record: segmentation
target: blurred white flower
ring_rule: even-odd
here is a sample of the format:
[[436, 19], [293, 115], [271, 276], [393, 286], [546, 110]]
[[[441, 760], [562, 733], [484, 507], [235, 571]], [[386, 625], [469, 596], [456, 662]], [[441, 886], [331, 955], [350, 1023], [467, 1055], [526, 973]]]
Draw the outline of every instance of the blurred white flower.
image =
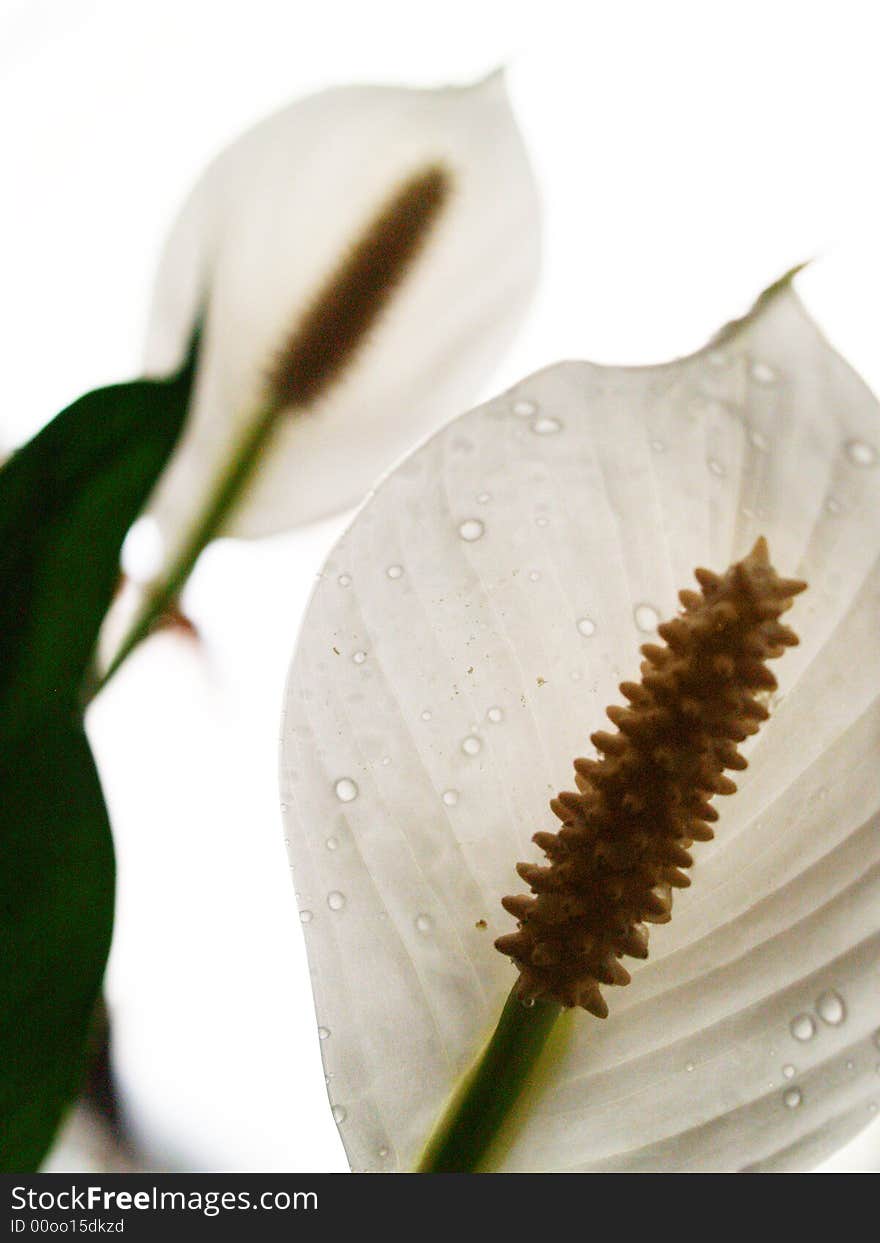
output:
[[288, 343], [351, 251], [402, 187], [436, 169], [449, 181], [423, 239], [349, 363], [303, 415], [282, 412], [243, 497], [223, 525], [223, 533], [259, 537], [355, 504], [400, 454], [477, 396], [520, 321], [536, 283], [539, 259], [539, 211], [534, 181], [500, 73], [471, 87], [430, 90], [372, 87], [335, 88], [303, 100], [258, 125], [221, 154], [197, 183], [171, 233], [160, 269], [145, 360], [150, 374], [165, 374], [180, 362], [202, 300], [205, 306], [204, 336], [192, 407], [180, 447], [151, 504], [171, 551], [191, 531], [256, 420], [264, 414], [266, 381]]

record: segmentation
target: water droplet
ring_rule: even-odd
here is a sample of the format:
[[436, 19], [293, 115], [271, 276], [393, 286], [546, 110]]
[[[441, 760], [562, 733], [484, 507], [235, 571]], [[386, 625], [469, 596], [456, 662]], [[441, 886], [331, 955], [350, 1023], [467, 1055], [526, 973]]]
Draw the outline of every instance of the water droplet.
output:
[[482, 742], [480, 738], [475, 735], [470, 735], [463, 740], [461, 744], [461, 750], [467, 755], [473, 757], [479, 754], [482, 748]]
[[421, 714], [421, 719], [426, 722], [430, 721], [432, 718], [432, 712], [426, 708]]
[[359, 791], [358, 785], [351, 779], [346, 777], [338, 780], [334, 787], [337, 798], [342, 802], [346, 803], [354, 801], [358, 797]]
[[877, 451], [873, 446], [858, 440], [852, 440], [846, 443], [846, 452], [849, 459], [854, 465], [865, 467], [874, 465], [877, 460]]
[[387, 577], [393, 580], [399, 579], [404, 575], [403, 567], [397, 564], [395, 564], [388, 567], [386, 571]]
[[344, 1122], [347, 1116], [345, 1108], [339, 1105], [334, 1105], [332, 1108], [332, 1113], [334, 1120], [338, 1125]]
[[695, 1070], [695, 1066], [693, 1062], [688, 1062], [685, 1068], [686, 1072], [691, 1073]]
[[329, 1038], [331, 1034], [331, 1032], [329, 1028], [325, 1026], [318, 1026], [318, 1035], [320, 1040], [323, 1041]]
[[521, 1003], [524, 1008], [532, 1008], [535, 1003], [534, 998], [527, 998], [525, 999], [521, 999]]
[[790, 1030], [793, 1037], [800, 1042], [805, 1042], [813, 1038], [816, 1031], [816, 1027], [813, 1018], [808, 1014], [804, 1013], [797, 1016], [791, 1021]]
[[331, 851], [335, 851], [338, 847], [338, 840], [334, 837], [329, 837], [326, 841], [326, 848]]
[[490, 492], [484, 491], [477, 495], [476, 499], [479, 504], [485, 504], [490, 502], [492, 498]]
[[851, 1060], [847, 1060], [846, 1064], [846, 1069], [849, 1071], [853, 1071], [855, 1068], [855, 1063]]
[[578, 632], [585, 637], [590, 637], [595, 633], [596, 627], [595, 623], [589, 617], [583, 617], [577, 620], [576, 624]]
[[504, 718], [503, 710], [500, 707], [494, 706], [489, 708], [486, 715], [488, 720], [493, 723], [500, 723]]
[[531, 582], [536, 582], [540, 580], [541, 574], [536, 570], [534, 570], [529, 573], [528, 577]]
[[300, 922], [304, 924], [311, 922], [313, 915], [311, 910], [305, 909], [299, 912]]
[[537, 526], [543, 528], [547, 527], [549, 524], [549, 519], [545, 516], [538, 516], [535, 520]]
[[823, 1022], [831, 1026], [838, 1026], [843, 1022], [846, 1016], [845, 1002], [837, 992], [830, 990], [822, 994], [816, 1002], [816, 1009]]
[[328, 894], [327, 903], [330, 909], [337, 912], [343, 910], [346, 904], [346, 898], [340, 891], [333, 891]]
[[802, 1102], [803, 1097], [800, 1088], [793, 1087], [786, 1090], [783, 1096], [783, 1102], [787, 1108], [792, 1109], [799, 1107]]
[[828, 497], [825, 503], [825, 509], [829, 514], [836, 515], [840, 514], [844, 508], [837, 499], [833, 497]]
[[365, 663], [367, 656], [366, 652], [362, 651], [356, 651], [353, 655], [352, 659], [354, 663], [359, 665]]
[[762, 432], [752, 428], [749, 433], [749, 441], [752, 446], [760, 451], [766, 451], [769, 442]]
[[665, 442], [659, 439], [654, 439], [650, 441], [650, 447], [652, 451], [659, 454], [666, 451], [666, 446]]
[[634, 618], [638, 629], [645, 633], [649, 633], [655, 630], [659, 622], [659, 615], [657, 611], [652, 605], [642, 603], [636, 606], [634, 610]]
[[391, 756], [386, 756], [382, 758], [382, 766], [389, 766], [391, 763]]
[[513, 407], [514, 414], [520, 417], [529, 417], [533, 415], [537, 412], [538, 408], [537, 404], [530, 400], [522, 399], [514, 402]]
[[459, 800], [459, 792], [453, 789], [448, 789], [442, 793], [442, 802], [447, 806], [456, 806]]
[[796, 1073], [796, 1069], [792, 1064], [788, 1064], [782, 1067], [782, 1074], [786, 1079], [790, 1079], [794, 1077]]
[[484, 534], [485, 528], [483, 522], [475, 518], [471, 518], [462, 522], [459, 527], [459, 534], [462, 539], [467, 542], [473, 542], [479, 539]]
[[420, 912], [415, 919], [415, 926], [418, 932], [422, 934], [427, 934], [431, 932], [433, 928], [433, 921], [429, 915]]
[[540, 416], [533, 421], [531, 425], [531, 431], [537, 435], [551, 435], [559, 432], [562, 427], [562, 423], [557, 419], [551, 416]]
[[380, 1159], [385, 1159], [389, 1154], [389, 1148], [382, 1146], [378, 1151], [378, 1155]]
[[340, 586], [344, 588], [350, 586], [352, 580], [351, 579], [350, 575], [344, 573], [339, 576], [337, 581]]
[[707, 462], [708, 467], [711, 473], [717, 477], [724, 477], [725, 473], [725, 470], [722, 464], [715, 458], [709, 458]]
[[766, 384], [770, 384], [774, 382], [776, 378], [776, 372], [768, 365], [762, 362], [755, 362], [751, 369], [752, 377], [759, 383]]

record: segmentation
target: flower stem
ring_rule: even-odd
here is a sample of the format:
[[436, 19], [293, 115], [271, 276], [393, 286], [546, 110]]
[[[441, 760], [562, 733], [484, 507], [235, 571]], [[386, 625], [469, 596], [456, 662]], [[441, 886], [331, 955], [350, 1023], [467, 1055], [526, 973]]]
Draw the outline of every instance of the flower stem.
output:
[[88, 698], [93, 698], [109, 681], [134, 648], [148, 636], [157, 621], [176, 600], [206, 545], [219, 534], [246, 487], [274, 428], [276, 410], [270, 407], [259, 415], [248, 427], [241, 443], [218, 480], [206, 506], [163, 577], [148, 587], [136, 616], [103, 675], [93, 682]]
[[515, 987], [508, 997], [496, 1028], [487, 1046], [432, 1135], [417, 1168], [418, 1173], [475, 1172], [513, 1110], [533, 1068], [562, 1009], [557, 1001], [540, 999], [528, 1006], [518, 999]]

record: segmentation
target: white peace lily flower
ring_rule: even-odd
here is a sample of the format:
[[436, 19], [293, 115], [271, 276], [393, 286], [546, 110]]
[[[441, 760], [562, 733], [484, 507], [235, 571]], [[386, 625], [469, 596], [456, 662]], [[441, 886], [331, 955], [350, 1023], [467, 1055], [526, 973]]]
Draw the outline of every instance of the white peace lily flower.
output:
[[425, 237], [350, 361], [305, 411], [282, 410], [241, 503], [232, 506], [222, 533], [258, 537], [330, 514], [356, 503], [391, 462], [478, 393], [520, 322], [536, 282], [539, 256], [539, 211], [533, 177], [500, 73], [474, 86], [436, 90], [358, 87], [329, 90], [297, 103], [257, 126], [221, 154], [198, 182], [173, 230], [160, 268], [146, 358], [150, 374], [162, 374], [179, 364], [202, 299], [206, 299], [206, 320], [193, 404], [183, 441], [158, 489], [152, 508], [172, 548], [189, 532], [265, 407], [267, 381], [293, 335], [344, 259], [401, 186], [430, 170], [441, 170], [449, 189], [425, 229]]
[[810, 584], [787, 618], [801, 640], [774, 668], [780, 683], [769, 721], [745, 748], [750, 763], [733, 798], [720, 799], [715, 841], [696, 844], [692, 887], [678, 894], [671, 923], [651, 931], [649, 960], [634, 965], [631, 985], [609, 991], [606, 1022], [577, 1011], [567, 1018], [520, 1125], [495, 1155], [495, 1168], [511, 1171], [808, 1170], [871, 1121], [877, 1108], [880, 974], [880, 697], [880, 424], [876, 399], [821, 335], [786, 281], [703, 351], [665, 366], [608, 368], [573, 361], [550, 367], [441, 430], [390, 475], [334, 549], [313, 597], [290, 674], [283, 731], [282, 796], [334, 1111], [351, 1163], [360, 1170], [412, 1169], [455, 1086], [486, 1041], [515, 977], [491, 941], [514, 928], [499, 899], [520, 890], [515, 861], [540, 857], [530, 835], [553, 826], [547, 798], [571, 785], [571, 764], [619, 695], [618, 682], [638, 676], [638, 648], [677, 607], [676, 589], [692, 586], [697, 565], [722, 571], [765, 535], [777, 568]]

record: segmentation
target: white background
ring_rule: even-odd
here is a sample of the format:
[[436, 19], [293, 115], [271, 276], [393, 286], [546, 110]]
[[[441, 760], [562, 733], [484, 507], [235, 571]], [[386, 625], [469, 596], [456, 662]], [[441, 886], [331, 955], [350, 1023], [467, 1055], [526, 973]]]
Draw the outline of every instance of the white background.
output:
[[[492, 390], [563, 356], [642, 364], [694, 349], [787, 267], [813, 255], [831, 255], [800, 286], [834, 340], [880, 390], [876, 250], [880, 97], [873, 5], [785, 3], [413, 3], [270, 0], [8, 0], [0, 5], [0, 107], [4, 188], [0, 205], [0, 338], [4, 342], [0, 447], [15, 445], [83, 390], [136, 373], [156, 254], [172, 213], [206, 160], [245, 127], [296, 96], [330, 85], [364, 81], [427, 85], [466, 81], [506, 63], [513, 100], [534, 160], [546, 207], [545, 276], [533, 315]], [[201, 1169], [346, 1169], [326, 1099], [304, 955], [282, 840], [274, 774], [278, 709], [298, 617], [340, 520], [259, 544], [219, 544], [204, 557], [185, 601], [204, 635], [199, 648], [169, 636], [149, 642], [92, 711], [89, 723], [114, 819], [120, 859], [119, 923], [108, 983], [117, 1018], [119, 1066], [139, 1134], [153, 1164]], [[839, 1169], [880, 1167], [880, 1137], [876, 1132], [837, 1158]]]

